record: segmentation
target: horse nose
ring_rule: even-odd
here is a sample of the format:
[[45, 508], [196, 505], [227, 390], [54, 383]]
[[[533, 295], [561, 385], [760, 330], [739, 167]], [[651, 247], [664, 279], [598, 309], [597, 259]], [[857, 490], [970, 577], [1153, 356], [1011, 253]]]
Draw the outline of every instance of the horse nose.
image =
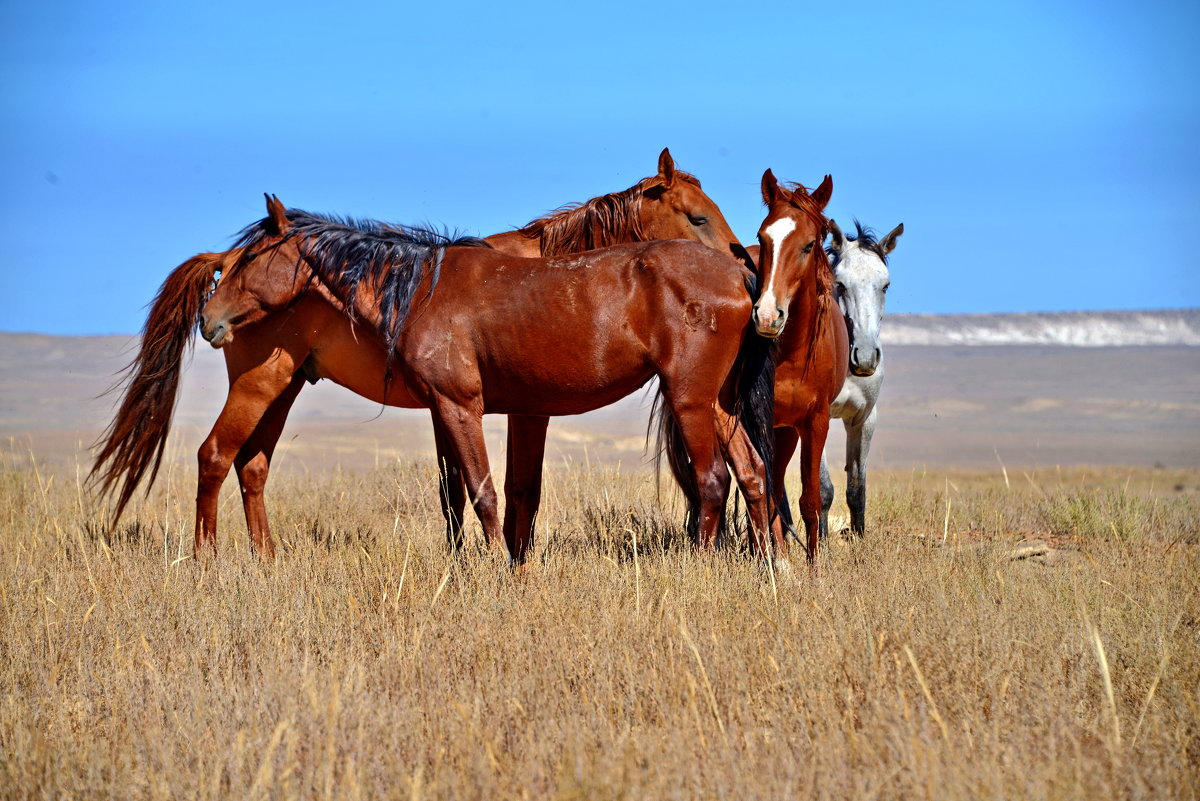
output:
[[877, 346], [869, 352], [856, 346], [851, 349], [851, 371], [854, 375], [861, 376], [870, 376], [876, 371], [881, 355], [881, 351]]
[[786, 321], [785, 311], [776, 304], [772, 313], [770, 304], [764, 309], [761, 304], [755, 304], [752, 313], [752, 319], [759, 334], [770, 337], [775, 337], [781, 332]]
[[201, 315], [201, 336], [207, 341], [215, 347], [218, 347], [226, 337], [229, 332], [229, 325], [222, 321], [211, 324], [205, 316]]

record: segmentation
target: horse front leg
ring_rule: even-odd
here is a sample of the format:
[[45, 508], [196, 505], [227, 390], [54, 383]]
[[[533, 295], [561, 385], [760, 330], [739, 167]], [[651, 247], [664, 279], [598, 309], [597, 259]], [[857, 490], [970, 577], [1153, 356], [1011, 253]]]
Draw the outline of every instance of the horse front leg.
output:
[[460, 552], [464, 544], [463, 530], [466, 495], [462, 471], [452, 442], [440, 427], [435, 424], [434, 433], [439, 472], [440, 498], [441, 507], [446, 527], [447, 544], [452, 553]]
[[508, 442], [505, 487], [506, 502], [503, 527], [505, 540], [511, 557], [518, 566], [524, 564], [532, 545], [536, 517], [540, 504], [544, 452], [549, 417], [510, 415], [508, 422]]
[[814, 413], [805, 421], [801, 436], [801, 482], [802, 490], [799, 504], [801, 515], [805, 526], [808, 560], [815, 568], [819, 545], [819, 518], [821, 498], [820, 483], [820, 463], [828, 432], [829, 420], [827, 410], [823, 413]]
[[786, 490], [786, 471], [799, 442], [799, 432], [791, 426], [779, 426], [774, 429], [774, 455], [773, 472], [774, 506], [777, 511], [772, 522], [772, 533], [775, 540], [783, 539], [788, 531], [794, 532], [793, 520]]
[[[239, 374], [232, 380], [225, 404], [212, 429], [197, 453], [198, 473], [194, 551], [197, 557], [205, 553], [216, 554], [217, 523], [219, 491], [235, 459], [248, 443], [270, 409], [290, 388], [294, 374], [277, 364], [266, 364]], [[257, 513], [261, 495], [261, 485], [257, 500], [253, 498], [247, 507], [248, 525], [255, 526], [249, 515]], [[253, 456], [262, 450], [252, 446], [245, 464], [247, 468], [255, 461]], [[269, 552], [258, 551], [264, 558], [273, 554], [273, 547]], [[262, 470], [260, 477], [265, 484], [266, 471]], [[264, 525], [266, 517], [264, 506], [261, 512]], [[249, 479], [253, 485], [256, 476], [250, 474]], [[255, 542], [256, 549], [263, 543]], [[282, 427], [282, 417], [277, 424]]]
[[822, 452], [820, 464], [820, 480], [821, 504], [819, 522], [819, 539], [824, 542], [828, 536], [828, 515], [835, 496], [835, 489], [829, 472], [826, 455]]
[[876, 422], [876, 409], [872, 408], [865, 420], [857, 425], [847, 426], [847, 492], [846, 496], [851, 518], [851, 531], [856, 536], [863, 536], [865, 532], [866, 492], [866, 465]]

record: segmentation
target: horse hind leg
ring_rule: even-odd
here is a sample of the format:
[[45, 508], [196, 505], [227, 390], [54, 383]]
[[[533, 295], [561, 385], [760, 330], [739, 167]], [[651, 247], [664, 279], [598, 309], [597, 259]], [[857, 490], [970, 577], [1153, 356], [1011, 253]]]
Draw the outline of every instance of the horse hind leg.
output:
[[433, 399], [430, 406], [436, 436], [445, 436], [462, 471], [468, 495], [482, 526], [489, 545], [504, 547], [498, 512], [498, 500], [490, 470], [482, 426], [482, 415], [458, 402], [440, 396]]
[[440, 497], [441, 506], [446, 528], [447, 545], [452, 553], [458, 553], [462, 550], [464, 543], [463, 531], [466, 494], [462, 470], [452, 443], [440, 427], [435, 425], [435, 442], [439, 469]]
[[544, 451], [549, 418], [538, 416], [509, 415], [507, 462], [505, 482], [505, 507], [503, 527], [505, 540], [511, 556], [517, 565], [524, 565], [532, 546], [536, 517], [540, 504]]
[[264, 501], [264, 491], [274, 450], [280, 437], [289, 412], [306, 379], [301, 373], [297, 373], [282, 394], [271, 403], [250, 436], [235, 456], [234, 467], [240, 484], [244, 511], [253, 547], [263, 559], [272, 559], [275, 552]]
[[[254, 435], [260, 423], [277, 400], [289, 390], [294, 378], [293, 374], [283, 363], [270, 363], [245, 371], [231, 370], [231, 386], [222, 410], [209, 434], [197, 452], [198, 470], [194, 551], [197, 556], [216, 553], [218, 500], [221, 486], [236, 458]], [[266, 470], [260, 470], [260, 480], [265, 483]], [[245, 462], [248, 467], [254, 458], [252, 452]], [[252, 474], [250, 478], [252, 484], [256, 479]], [[265, 521], [265, 508], [262, 514]]]
[[[767, 467], [742, 426], [736, 417], [717, 407], [716, 412], [716, 421], [722, 453], [729, 465], [733, 467], [733, 474], [747, 506], [747, 511], [750, 517], [749, 542], [752, 553], [759, 553], [770, 559], [772, 544], [768, 538], [771, 533], [772, 514], [770, 500], [767, 496], [765, 478]], [[773, 545], [775, 559], [786, 559], [786, 540], [781, 536]]]
[[674, 414], [679, 426], [684, 445], [690, 460], [699, 502], [697, 527], [698, 533], [697, 545], [704, 550], [712, 550], [715, 546], [730, 484], [730, 475], [720, 452], [716, 427], [711, 408], [674, 408]]

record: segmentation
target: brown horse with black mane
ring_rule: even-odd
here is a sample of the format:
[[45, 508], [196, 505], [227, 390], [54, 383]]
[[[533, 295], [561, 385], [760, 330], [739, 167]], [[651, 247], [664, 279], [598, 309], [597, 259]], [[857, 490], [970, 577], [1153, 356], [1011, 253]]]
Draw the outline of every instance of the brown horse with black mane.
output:
[[[222, 261], [222, 276], [200, 315], [202, 335], [216, 348], [250, 339], [244, 351], [261, 353], [258, 364], [235, 377], [230, 395], [248, 402], [226, 407], [201, 451], [196, 550], [213, 547], [211, 521], [229, 456], [228, 432], [234, 444], [248, 439], [236, 426], [257, 427], [262, 402], [278, 397], [281, 376], [294, 388], [301, 364], [379, 403], [431, 410], [436, 434], [461, 468], [469, 495], [490, 543], [501, 542], [501, 530], [482, 429], [483, 413], [542, 417], [580, 413], [609, 404], [657, 377], [692, 464], [690, 479], [699, 489], [701, 542], [712, 544], [730, 482], [725, 460], [734, 462], [757, 528], [768, 526], [765, 466], [756, 454], [770, 452], [771, 371], [765, 342], [750, 330], [752, 275], [737, 262], [698, 243], [669, 240], [618, 246], [565, 257], [527, 259], [500, 253], [481, 240], [453, 239], [422, 229], [334, 219], [292, 210], [269, 198], [267, 218], [247, 228]], [[519, 564], [527, 557], [529, 542], [519, 530], [505, 540], [510, 557]], [[504, 304], [487, 302], [502, 291]], [[268, 541], [255, 542], [266, 553]]]
[[[241, 336], [224, 348], [230, 382], [229, 396], [220, 417], [200, 451], [200, 484], [197, 501], [197, 543], [216, 543], [216, 492], [232, 464], [242, 487], [243, 505], [252, 541], [264, 556], [274, 553], [263, 498], [271, 458], [289, 411], [305, 381], [334, 375], [322, 372], [315, 352], [289, 359], [276, 345], [301, 342], [307, 335], [282, 319], [260, 324], [259, 336]], [[228, 271], [242, 255], [235, 250], [197, 255], [172, 272], [154, 301], [143, 334], [141, 351], [129, 371], [119, 412], [102, 438], [92, 474], [104, 492], [120, 484], [115, 512], [118, 518], [146, 473], [152, 482], [162, 458], [184, 354], [191, 341], [200, 308], [217, 274]], [[520, 255], [578, 252], [594, 245], [662, 238], [689, 238], [748, 261], [717, 206], [703, 193], [696, 178], [676, 169], [666, 148], [659, 157], [658, 173], [625, 190], [564, 208], [521, 229], [487, 238], [493, 247]], [[538, 505], [547, 418], [539, 415], [510, 416], [504, 528], [506, 540], [529, 540]], [[439, 434], [436, 438], [443, 485], [441, 496], [451, 547], [460, 546], [465, 496], [462, 473], [451, 443]], [[337, 347], [354, 348], [359, 331], [347, 317], [333, 313], [324, 320], [326, 339], [319, 348], [326, 357]], [[354, 360], [374, 359], [382, 376], [388, 356], [381, 350], [364, 347]]]
[[[833, 297], [834, 277], [823, 244], [829, 224], [823, 212], [833, 192], [830, 175], [810, 195], [801, 184], [780, 185], [769, 169], [762, 178], [762, 198], [769, 211], [758, 232], [759, 245], [747, 249], [757, 264], [760, 293], [753, 312], [757, 332], [775, 340], [776, 383], [773, 413], [775, 430], [771, 486], [776, 508], [783, 509], [784, 475], [798, 444], [801, 449], [801, 496], [799, 504], [805, 527], [808, 561], [815, 562], [819, 546], [820, 464], [829, 426], [829, 406], [841, 390], [848, 361], [848, 342], [845, 321]], [[690, 489], [686, 453], [668, 415], [660, 415], [660, 430], [671, 469], [695, 509], [695, 491]], [[771, 521], [776, 554], [787, 553], [782, 517]]]

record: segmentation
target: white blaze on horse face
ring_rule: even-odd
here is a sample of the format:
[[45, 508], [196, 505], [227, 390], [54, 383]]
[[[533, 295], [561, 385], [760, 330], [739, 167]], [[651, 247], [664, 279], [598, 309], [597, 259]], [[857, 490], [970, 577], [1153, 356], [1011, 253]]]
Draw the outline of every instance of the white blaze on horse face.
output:
[[776, 299], [774, 286], [775, 278], [779, 271], [779, 262], [782, 245], [787, 236], [795, 230], [796, 224], [794, 220], [785, 217], [778, 219], [763, 229], [763, 234], [771, 249], [772, 258], [771, 263], [771, 273], [766, 287], [761, 291], [759, 300], [756, 305], [759, 323], [764, 326], [769, 326], [773, 324], [779, 315], [777, 311], [780, 305]]

